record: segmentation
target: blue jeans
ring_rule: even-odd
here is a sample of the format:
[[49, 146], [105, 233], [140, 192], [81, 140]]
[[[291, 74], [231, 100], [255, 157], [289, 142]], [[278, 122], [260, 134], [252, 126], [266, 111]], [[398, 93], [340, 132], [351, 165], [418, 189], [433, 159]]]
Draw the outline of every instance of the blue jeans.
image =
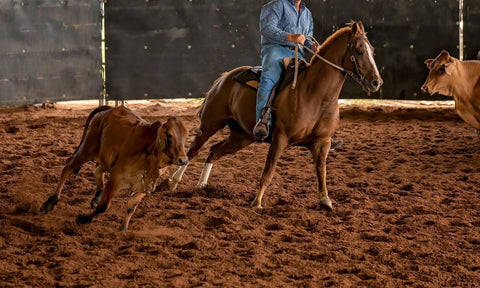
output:
[[[272, 90], [274, 86], [279, 79], [284, 69], [283, 58], [295, 58], [295, 51], [280, 45], [272, 44], [268, 44], [263, 47], [261, 52], [262, 66], [262, 72], [257, 92], [256, 111], [256, 120], [260, 119], [261, 113], [267, 103]], [[299, 59], [304, 60], [303, 56], [298, 52]]]

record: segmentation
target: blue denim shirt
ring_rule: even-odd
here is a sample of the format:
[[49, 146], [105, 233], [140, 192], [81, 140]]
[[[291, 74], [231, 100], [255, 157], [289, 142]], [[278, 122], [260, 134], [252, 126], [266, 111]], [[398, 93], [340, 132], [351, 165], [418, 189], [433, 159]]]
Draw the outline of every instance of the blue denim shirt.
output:
[[[274, 0], [262, 6], [259, 23], [261, 36], [261, 42], [262, 46], [269, 44], [277, 44], [294, 47], [295, 44], [286, 40], [287, 34], [300, 34], [313, 36], [313, 21], [312, 14], [302, 0], [300, 7], [300, 12], [298, 12], [295, 5], [295, 1], [291, 0]], [[311, 42], [307, 41], [304, 45], [311, 46]]]

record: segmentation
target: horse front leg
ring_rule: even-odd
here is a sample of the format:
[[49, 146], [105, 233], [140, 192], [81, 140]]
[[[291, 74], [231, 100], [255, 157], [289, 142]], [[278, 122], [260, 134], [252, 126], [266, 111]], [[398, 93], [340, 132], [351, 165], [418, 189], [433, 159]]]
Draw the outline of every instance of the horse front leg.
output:
[[251, 207], [256, 208], [262, 208], [261, 202], [265, 191], [267, 187], [271, 182], [275, 168], [280, 157], [282, 153], [287, 146], [288, 140], [285, 135], [277, 135], [273, 137], [273, 139], [267, 157], [265, 165], [260, 182], [260, 186], [257, 194], [255, 198], [251, 204]]
[[318, 193], [320, 209], [332, 211], [332, 203], [328, 195], [328, 192], [326, 184], [326, 161], [329, 151], [331, 143], [330, 138], [324, 138], [315, 142], [312, 147], [311, 150], [315, 166], [318, 182]]

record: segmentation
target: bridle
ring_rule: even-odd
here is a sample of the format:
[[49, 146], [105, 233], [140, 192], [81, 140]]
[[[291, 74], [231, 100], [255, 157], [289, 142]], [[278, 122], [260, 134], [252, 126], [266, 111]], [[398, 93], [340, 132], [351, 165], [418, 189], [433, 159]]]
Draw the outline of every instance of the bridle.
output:
[[[355, 72], [349, 70], [332, 62], [325, 58], [321, 56], [315, 51], [303, 44], [296, 44], [295, 49], [295, 72], [294, 81], [292, 84], [292, 89], [295, 89], [298, 72], [298, 46], [300, 45], [309, 52], [313, 54], [313, 57], [316, 57], [327, 64], [339, 70], [345, 74], [350, 76], [358, 83], [363, 87], [367, 87], [365, 81], [365, 75], [361, 73], [358, 66], [358, 62], [355, 56], [353, 45], [353, 42], [360, 38], [361, 39], [367, 39], [366, 35], [362, 35], [358, 37], [350, 37], [347, 47], [351, 53], [350, 59], [354, 65], [355, 69]], [[306, 36], [307, 40], [317, 45], [320, 45], [318, 41], [312, 36]]]

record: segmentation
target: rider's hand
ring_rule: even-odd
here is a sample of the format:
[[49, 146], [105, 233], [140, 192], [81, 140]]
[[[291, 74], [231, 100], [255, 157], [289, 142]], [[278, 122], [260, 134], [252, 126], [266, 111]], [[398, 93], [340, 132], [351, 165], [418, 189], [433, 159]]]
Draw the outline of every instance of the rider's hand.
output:
[[306, 40], [305, 36], [302, 34], [288, 34], [286, 38], [286, 40], [292, 42], [296, 44], [304, 44], [304, 43]]

